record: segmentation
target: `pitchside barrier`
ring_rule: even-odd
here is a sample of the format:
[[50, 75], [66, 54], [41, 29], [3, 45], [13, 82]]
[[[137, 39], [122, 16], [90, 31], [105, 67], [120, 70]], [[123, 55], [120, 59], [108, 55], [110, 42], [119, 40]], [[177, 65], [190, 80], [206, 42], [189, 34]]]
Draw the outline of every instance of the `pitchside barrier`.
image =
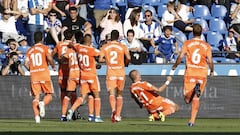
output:
[[[208, 82], [204, 93], [201, 97], [201, 104], [198, 117], [205, 118], [240, 118], [240, 109], [239, 105], [240, 101], [240, 92], [239, 87], [240, 77], [238, 77], [240, 72], [239, 65], [225, 65], [215, 65], [215, 71], [216, 77], [208, 78]], [[33, 118], [32, 102], [32, 98], [30, 95], [29, 76], [0, 76], [0, 118]], [[183, 81], [184, 65], [179, 66], [176, 71], [171, 71], [171, 65], [130, 65], [126, 69], [126, 74], [128, 74], [131, 69], [138, 69], [143, 74], [142, 79], [150, 82], [158, 87], [164, 83], [167, 75], [172, 75], [173, 80], [164, 92], [159, 95], [171, 99], [179, 105], [179, 111], [169, 117], [177, 117], [181, 118], [190, 116], [190, 105], [185, 103], [183, 99]], [[140, 109], [133, 99], [130, 97], [129, 89], [131, 82], [127, 75], [126, 78], [125, 88], [123, 92], [123, 97], [124, 103], [122, 113], [122, 118], [132, 118], [141, 117], [147, 119], [148, 115], [146, 109]], [[53, 96], [53, 100], [46, 108], [46, 118], [60, 118], [61, 114], [60, 95], [60, 90], [58, 85], [57, 76], [52, 73], [52, 78], [55, 92]], [[106, 68], [104, 64], [98, 71], [101, 89], [101, 99], [102, 103], [101, 114], [105, 119], [110, 118], [111, 112], [105, 82], [105, 72]], [[83, 117], [87, 118], [88, 112], [87, 104], [86, 104], [77, 109]]]

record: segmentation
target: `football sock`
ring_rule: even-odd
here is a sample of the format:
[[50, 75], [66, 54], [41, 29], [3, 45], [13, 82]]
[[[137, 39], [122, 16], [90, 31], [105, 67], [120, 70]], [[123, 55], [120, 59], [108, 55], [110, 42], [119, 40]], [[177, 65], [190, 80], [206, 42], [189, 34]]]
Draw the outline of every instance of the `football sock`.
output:
[[83, 100], [81, 97], [79, 97], [74, 101], [76, 102], [72, 105], [71, 110], [75, 111], [78, 107], [82, 104]]
[[95, 116], [94, 115], [94, 100], [92, 95], [88, 96], [88, 105], [89, 115]]
[[76, 91], [72, 92], [71, 93], [71, 104], [72, 106], [77, 98]]
[[98, 115], [100, 117], [101, 101], [101, 99], [99, 98], [95, 98], [94, 101], [95, 112], [96, 116], [95, 114], [96, 118]]
[[66, 95], [66, 92], [63, 90], [61, 90], [60, 99], [61, 97], [61, 104], [63, 104], [63, 100]]
[[191, 118], [189, 122], [194, 123], [199, 109], [200, 102], [199, 98], [193, 98], [192, 105], [191, 114]]
[[71, 99], [69, 97], [65, 96], [63, 100], [62, 107], [62, 115], [66, 115], [67, 110], [69, 101]]
[[34, 110], [34, 116], [39, 116], [39, 107], [38, 109], [39, 100], [35, 99], [32, 101], [33, 112]]
[[120, 117], [121, 112], [122, 110], [123, 100], [122, 96], [118, 97], [117, 98], [117, 103], [116, 116], [119, 117]]
[[112, 112], [116, 110], [116, 99], [114, 95], [110, 95], [109, 98], [110, 105], [112, 110]]

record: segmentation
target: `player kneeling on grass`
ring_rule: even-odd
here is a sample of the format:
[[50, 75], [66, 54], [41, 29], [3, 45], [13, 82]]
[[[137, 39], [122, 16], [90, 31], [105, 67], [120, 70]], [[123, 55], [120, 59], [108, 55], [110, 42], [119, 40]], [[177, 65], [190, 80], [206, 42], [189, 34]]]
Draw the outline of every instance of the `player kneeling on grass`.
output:
[[169, 115], [177, 111], [178, 109], [178, 105], [172, 101], [166, 98], [160, 96], [157, 92], [161, 92], [166, 89], [167, 85], [168, 86], [172, 79], [169, 75], [167, 78], [167, 81], [163, 85], [158, 88], [149, 83], [145, 81], [141, 81], [141, 77], [140, 73], [136, 70], [132, 70], [131, 72], [130, 70], [129, 77], [131, 78], [132, 82], [132, 84], [130, 88], [130, 92], [132, 96], [138, 104], [139, 104], [140, 108], [145, 107], [149, 113], [149, 121], [151, 121], [160, 120], [164, 122], [165, 120], [165, 116]]

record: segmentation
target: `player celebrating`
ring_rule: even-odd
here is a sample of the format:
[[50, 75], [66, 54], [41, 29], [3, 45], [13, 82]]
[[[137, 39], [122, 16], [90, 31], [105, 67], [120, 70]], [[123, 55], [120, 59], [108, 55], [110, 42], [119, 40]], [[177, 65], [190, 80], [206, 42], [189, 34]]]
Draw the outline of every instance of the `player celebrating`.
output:
[[200, 96], [204, 91], [206, 85], [208, 72], [208, 66], [209, 64], [210, 72], [210, 76], [213, 76], [214, 68], [212, 58], [211, 46], [207, 43], [201, 40], [202, 29], [201, 25], [197, 24], [193, 24], [193, 32], [194, 38], [190, 40], [185, 41], [182, 48], [181, 52], [177, 59], [175, 64], [171, 67], [174, 71], [181, 62], [182, 58], [186, 55], [186, 68], [184, 76], [184, 99], [186, 103], [191, 103], [192, 101], [191, 117], [189, 121], [188, 126], [194, 126], [195, 121], [199, 108], [200, 103], [199, 98]]
[[[75, 48], [73, 48], [77, 46], [80, 44], [76, 44], [70, 43], [68, 46], [66, 53], [63, 56], [61, 60], [63, 61], [61, 62], [67, 61], [68, 65], [68, 67], [69, 71], [68, 76], [69, 74], [67, 84], [66, 95], [63, 99], [62, 109], [62, 113], [61, 120], [63, 121], [67, 121], [66, 112], [67, 112], [68, 104], [71, 99], [76, 99], [76, 97], [72, 97], [72, 95], [76, 95], [76, 91], [77, 85], [79, 85], [80, 74], [80, 70], [78, 62], [77, 54]], [[68, 31], [65, 31], [65, 38], [73, 40], [74, 37], [72, 32]], [[72, 115], [71, 118], [72, 120]]]
[[[113, 30], [111, 33], [111, 42], [108, 43], [104, 45], [101, 49], [100, 57], [99, 58], [99, 62], [105, 62], [106, 60], [107, 69], [106, 80], [107, 88], [109, 92], [109, 100], [112, 111], [112, 115], [111, 118], [112, 122], [119, 121], [121, 121], [121, 113], [123, 102], [122, 96], [122, 92], [124, 88], [125, 78], [124, 60], [124, 56], [126, 59], [130, 60], [130, 56], [128, 48], [124, 45], [118, 42], [119, 34], [118, 30]], [[116, 98], [117, 95], [117, 100]]]
[[[82, 97], [77, 98], [77, 99], [68, 112], [67, 119], [70, 120], [73, 113], [83, 102], [85, 100], [89, 93], [93, 93], [93, 96], [90, 96], [88, 101], [89, 103], [89, 116], [88, 120], [92, 122], [103, 122], [103, 121], [100, 116], [101, 105], [101, 101], [99, 91], [100, 93], [100, 87], [98, 78], [96, 70], [96, 66], [95, 57], [99, 56], [100, 52], [100, 51], [92, 47], [92, 39], [90, 34], [86, 34], [84, 37], [84, 45], [80, 45], [75, 47], [76, 51], [78, 54], [78, 58], [81, 71], [80, 81], [81, 83], [81, 93]], [[95, 118], [94, 115], [94, 110], [95, 112]], [[92, 100], [94, 97], [94, 101]]]
[[[52, 57], [53, 56], [57, 55], [58, 57], [59, 64], [58, 75], [58, 82], [61, 89], [61, 99], [62, 111], [62, 115], [64, 115], [63, 104], [63, 100], [66, 95], [67, 81], [68, 81], [69, 73], [69, 66], [68, 59], [62, 60], [63, 55], [65, 54], [67, 50], [69, 45], [72, 44], [73, 44], [73, 40], [74, 34], [69, 30], [65, 30], [64, 33], [65, 40], [58, 43], [54, 49], [52, 53]], [[76, 92], [74, 91], [72, 92], [71, 93], [71, 103], [73, 104], [76, 99]], [[67, 117], [63, 116], [61, 117], [61, 121], [65, 121]]]
[[[34, 98], [32, 102], [33, 112], [34, 110], [35, 119], [36, 123], [40, 123], [40, 116], [43, 117], [45, 116], [45, 105], [47, 105], [51, 102], [52, 98], [53, 91], [53, 87], [50, 75], [50, 72], [48, 68], [48, 62], [50, 63], [54, 71], [56, 70], [55, 67], [52, 56], [51, 55], [51, 51], [48, 46], [43, 45], [42, 43], [43, 39], [42, 32], [35, 32], [34, 36], [35, 44], [35, 45], [30, 48], [27, 52], [26, 54], [26, 58], [24, 64], [26, 68], [30, 71], [31, 88], [31, 92]], [[39, 103], [40, 98], [40, 94], [43, 92], [45, 95], [42, 102], [41, 100]]]
[[141, 77], [140, 73], [136, 70], [132, 70], [131, 72], [130, 70], [129, 76], [132, 81], [132, 85], [130, 87], [130, 92], [132, 96], [138, 104], [139, 104], [140, 108], [145, 107], [148, 111], [150, 115], [149, 117], [149, 121], [152, 121], [159, 120], [159, 119], [164, 122], [165, 120], [165, 116], [167, 116], [177, 111], [179, 106], [172, 101], [166, 98], [160, 96], [157, 92], [161, 92], [164, 91], [171, 81], [173, 79], [169, 76], [167, 77], [167, 81], [163, 85], [158, 88], [149, 83], [145, 81], [141, 81]]

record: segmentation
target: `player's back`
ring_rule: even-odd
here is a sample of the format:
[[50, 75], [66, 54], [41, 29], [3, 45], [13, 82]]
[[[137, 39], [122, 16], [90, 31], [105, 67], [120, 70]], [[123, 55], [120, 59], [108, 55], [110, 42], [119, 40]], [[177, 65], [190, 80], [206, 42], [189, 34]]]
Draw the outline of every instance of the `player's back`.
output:
[[62, 57], [66, 52], [68, 48], [69, 43], [65, 41], [62, 41], [58, 43], [55, 47], [53, 51], [53, 52], [58, 54], [58, 59], [61, 59]]
[[134, 83], [130, 86], [130, 91], [136, 98], [137, 96], [139, 100], [140, 98], [141, 103], [145, 104], [146, 105], [151, 104], [151, 102], [157, 97], [161, 97], [158, 94], [151, 90], [154, 88], [152, 88], [152, 84], [149, 83], [145, 81], [139, 81]]
[[51, 51], [48, 46], [46, 46], [40, 43], [33, 45], [27, 52], [26, 57], [26, 58], [29, 62], [30, 66], [29, 64], [30, 69], [31, 81], [49, 81], [50, 79], [50, 72], [48, 66], [47, 55], [51, 55]]
[[106, 60], [107, 70], [107, 75], [110, 76], [125, 76], [124, 65], [124, 56], [126, 52], [128, 50], [126, 46], [116, 41], [113, 41], [109, 43], [104, 45], [102, 48], [101, 53], [105, 53], [104, 54]]
[[97, 73], [96, 69], [96, 65], [95, 56], [99, 56], [100, 52], [99, 50], [93, 47], [92, 47], [85, 45], [78, 45], [76, 48], [76, 49], [78, 53], [78, 57], [79, 63], [81, 70], [81, 76], [93, 76], [95, 77]]
[[186, 63], [187, 69], [185, 73], [185, 75], [194, 76], [206, 76], [208, 71], [207, 56], [210, 52], [211, 54], [211, 46], [207, 43], [202, 40], [198, 39], [196, 39], [186, 40], [183, 46], [182, 51], [185, 51], [186, 53]]
[[69, 73], [69, 79], [77, 79], [75, 78], [79, 79], [80, 75], [80, 70], [78, 62], [77, 54], [74, 48], [68, 48], [65, 54], [64, 53], [64, 57], [66, 57], [68, 61], [69, 65], [68, 63]]

